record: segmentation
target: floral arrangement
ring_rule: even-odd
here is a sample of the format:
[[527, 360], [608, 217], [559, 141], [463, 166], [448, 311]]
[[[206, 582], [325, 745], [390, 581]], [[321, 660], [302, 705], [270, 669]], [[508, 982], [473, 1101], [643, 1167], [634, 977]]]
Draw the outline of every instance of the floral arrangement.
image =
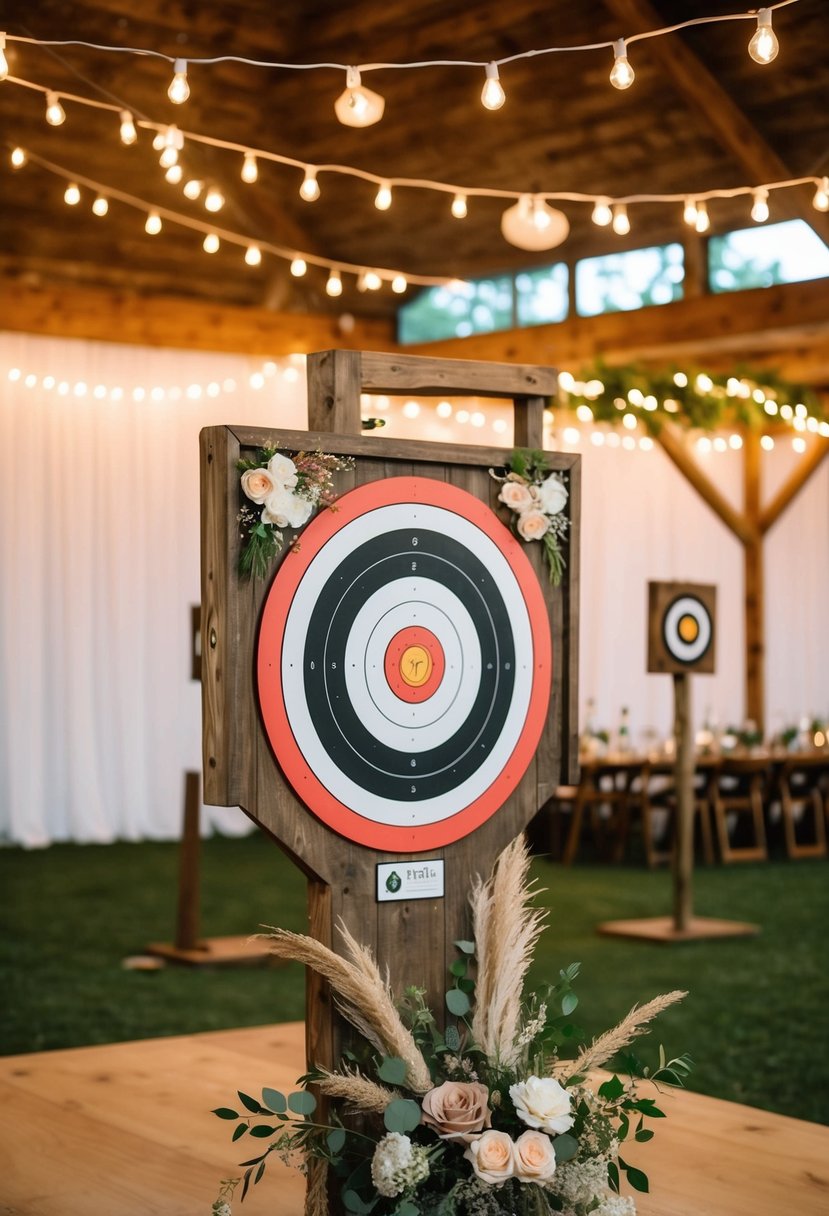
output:
[[242, 536], [245, 541], [240, 554], [239, 571], [241, 576], [263, 578], [267, 573], [270, 561], [281, 551], [284, 543], [282, 528], [300, 529], [321, 505], [331, 505], [333, 498], [333, 473], [353, 467], [353, 458], [329, 455], [319, 451], [310, 453], [301, 451], [291, 457], [279, 451], [275, 445], [258, 449], [254, 460], [238, 460], [237, 467], [241, 472], [241, 489], [248, 500], [260, 508], [258, 512], [245, 503], [238, 516]]
[[543, 542], [551, 581], [556, 587], [560, 583], [565, 563], [561, 547], [570, 522], [563, 512], [568, 499], [568, 491], [562, 474], [550, 471], [543, 452], [516, 450], [513, 454], [508, 473], [500, 476], [490, 469], [490, 475], [502, 485], [497, 498], [512, 512], [512, 528], [526, 542], [539, 540]]
[[[327, 1216], [330, 1198], [355, 1216], [458, 1216], [634, 1216], [633, 1197], [619, 1194], [623, 1175], [634, 1190], [648, 1191], [648, 1177], [620, 1154], [624, 1141], [644, 1142], [654, 1136], [645, 1119], [664, 1117], [654, 1097], [639, 1094], [637, 1077], [591, 1075], [647, 1030], [652, 1018], [686, 995], [676, 990], [635, 1008], [615, 1027], [584, 1046], [570, 1018], [579, 1003], [573, 989], [578, 963], [560, 972], [558, 981], [522, 999], [522, 988], [547, 913], [532, 906], [528, 855], [521, 837], [502, 853], [488, 882], [477, 881], [471, 893], [474, 941], [458, 941], [459, 958], [450, 967], [452, 983], [445, 997], [448, 1021], [441, 1029], [417, 987], [408, 988], [397, 1005], [371, 953], [340, 925], [346, 955], [342, 958], [312, 938], [277, 929], [269, 933], [272, 951], [280, 957], [303, 962], [328, 979], [341, 1014], [359, 1031], [363, 1047], [351, 1046], [336, 1069], [313, 1069], [289, 1095], [266, 1087], [259, 1098], [239, 1092], [240, 1109], [220, 1108], [212, 1113], [235, 1124], [232, 1138], [257, 1146], [242, 1164], [244, 1177], [224, 1180], [213, 1216], [230, 1216], [233, 1191], [241, 1183], [241, 1197], [262, 1178], [270, 1155], [303, 1168], [308, 1180], [305, 1216]], [[659, 1085], [681, 1085], [691, 1066], [687, 1056], [668, 1061], [660, 1047], [660, 1064], [651, 1076], [630, 1055], [625, 1068]]]

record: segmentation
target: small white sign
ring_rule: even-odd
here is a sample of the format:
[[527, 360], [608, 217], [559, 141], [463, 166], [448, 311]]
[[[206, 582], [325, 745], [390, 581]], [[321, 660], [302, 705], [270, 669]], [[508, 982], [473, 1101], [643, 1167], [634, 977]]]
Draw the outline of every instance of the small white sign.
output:
[[444, 893], [444, 861], [437, 858], [413, 861], [382, 863], [377, 865], [377, 902], [443, 898]]

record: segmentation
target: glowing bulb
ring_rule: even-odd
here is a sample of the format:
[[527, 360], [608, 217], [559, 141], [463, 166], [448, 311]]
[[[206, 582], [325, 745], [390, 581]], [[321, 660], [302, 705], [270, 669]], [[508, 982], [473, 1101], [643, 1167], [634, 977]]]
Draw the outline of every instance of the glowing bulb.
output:
[[765, 222], [769, 217], [768, 190], [762, 188], [754, 191], [753, 196], [753, 204], [751, 210], [751, 217], [755, 222], [760, 223]]
[[47, 106], [45, 115], [47, 123], [53, 126], [60, 126], [65, 122], [66, 116], [57, 94], [53, 92], [47, 92], [46, 97]]
[[763, 435], [760, 439], [760, 444], [763, 450], [769, 451], [774, 449], [774, 439], [769, 435]]
[[393, 277], [391, 284], [392, 291], [397, 294], [403, 294], [407, 291], [408, 283], [406, 277], [402, 274], [398, 274]]
[[9, 67], [5, 53], [6, 37], [5, 33], [0, 33], [0, 81], [5, 80], [8, 75]]
[[160, 166], [164, 169], [168, 169], [177, 163], [179, 154], [178, 149], [172, 144], [168, 144], [163, 150], [159, 159]]
[[825, 212], [829, 211], [829, 177], [823, 177], [820, 182], [813, 197], [812, 204], [815, 209], [821, 212]]
[[183, 192], [186, 197], [192, 201], [197, 200], [201, 195], [203, 188], [203, 182], [196, 179], [189, 179], [185, 184], [183, 188]]
[[622, 422], [626, 429], [635, 429], [637, 425], [637, 419], [635, 415], [630, 413], [626, 413], [623, 415]]
[[27, 157], [25, 152], [20, 146], [13, 149], [10, 157], [11, 163], [14, 168], [19, 168], [26, 164]]
[[625, 90], [631, 86], [635, 78], [635, 73], [629, 62], [626, 52], [625, 39], [618, 39], [613, 43], [614, 55], [614, 64], [610, 74], [610, 82], [616, 89]]
[[345, 125], [356, 127], [364, 127], [372, 125], [381, 119], [384, 111], [385, 102], [382, 96], [362, 86], [360, 72], [354, 67], [347, 68], [346, 89], [336, 100], [334, 108], [338, 120]]
[[290, 272], [295, 277], [301, 277], [305, 275], [307, 271], [307, 262], [301, 257], [297, 256], [292, 259], [290, 266]]
[[120, 138], [122, 143], [127, 146], [134, 144], [137, 140], [137, 132], [132, 113], [123, 109], [120, 113]]
[[245, 254], [245, 263], [251, 266], [256, 266], [260, 264], [262, 260], [262, 256], [260, 248], [257, 245], [253, 244], [247, 247]]
[[153, 150], [159, 152], [164, 148], [166, 141], [165, 131], [159, 130], [153, 138], [152, 145]]
[[207, 253], [212, 254], [218, 251], [220, 247], [220, 240], [217, 234], [213, 232], [206, 234], [203, 243], [203, 250]]
[[679, 371], [674, 374], [673, 379], [675, 385], [681, 388], [686, 387], [688, 383], [688, 376], [683, 372]]
[[777, 56], [779, 49], [779, 44], [772, 28], [772, 13], [770, 8], [761, 8], [757, 14], [757, 28], [750, 41], [748, 47], [749, 54], [754, 61], [762, 65], [770, 63]]
[[382, 211], [388, 210], [392, 202], [392, 190], [389, 182], [383, 182], [378, 189], [374, 202], [375, 207]]
[[593, 223], [602, 227], [610, 225], [613, 218], [613, 214], [609, 199], [603, 198], [596, 201], [591, 216]]
[[616, 204], [613, 209], [612, 227], [614, 232], [618, 235], [627, 235], [630, 231], [630, 222], [625, 204]]
[[217, 187], [211, 185], [206, 194], [204, 200], [204, 205], [206, 210], [214, 213], [219, 211], [224, 205], [225, 200], [223, 195]]
[[326, 285], [326, 291], [329, 296], [336, 297], [342, 295], [343, 286], [339, 271], [331, 269]]
[[78, 185], [74, 183], [70, 183], [65, 190], [64, 201], [71, 206], [77, 205], [80, 201], [80, 191]]
[[376, 271], [370, 270], [364, 273], [363, 277], [364, 289], [374, 291], [379, 290], [382, 284], [382, 280]]
[[108, 201], [106, 197], [102, 195], [98, 195], [95, 199], [92, 205], [92, 210], [95, 215], [101, 217], [105, 216], [108, 213], [109, 207]]
[[156, 235], [162, 230], [162, 222], [158, 212], [150, 212], [145, 223], [145, 232], [150, 235]]
[[732, 433], [729, 438], [729, 446], [734, 450], [740, 450], [743, 445], [743, 439], [738, 433]]
[[316, 201], [320, 196], [320, 188], [317, 180], [316, 169], [309, 167], [305, 170], [305, 175], [299, 191], [301, 198], [308, 202]]
[[696, 200], [692, 198], [689, 198], [685, 201], [683, 213], [683, 219], [685, 223], [692, 227], [696, 227], [698, 212], [698, 208]]
[[165, 173], [166, 180], [171, 184], [176, 185], [181, 182], [183, 175], [183, 168], [180, 163], [177, 162], [169, 167]]
[[806, 440], [801, 437], [796, 437], [792, 439], [792, 449], [799, 454], [805, 453], [807, 447]]
[[457, 193], [453, 198], [451, 206], [451, 213], [454, 218], [459, 219], [466, 218], [468, 212], [467, 203], [467, 198], [465, 194]]
[[174, 74], [167, 92], [169, 100], [176, 104], [183, 104], [190, 97], [190, 89], [187, 78], [187, 60], [177, 58], [174, 62]]
[[523, 194], [517, 202], [503, 213], [501, 219], [501, 232], [507, 241], [519, 248], [534, 251], [551, 249], [564, 241], [569, 231], [569, 222], [563, 213], [548, 206], [544, 199]]
[[420, 406], [418, 402], [413, 400], [408, 400], [403, 406], [401, 411], [406, 418], [413, 419], [417, 418], [420, 413]]
[[450, 418], [453, 412], [453, 408], [450, 402], [444, 400], [438, 403], [436, 407], [436, 412], [437, 416], [443, 419]]
[[495, 62], [491, 62], [485, 67], [486, 78], [481, 95], [481, 101], [484, 107], [491, 111], [499, 109], [505, 104], [506, 96], [500, 81], [498, 67]]
[[254, 153], [248, 152], [244, 156], [241, 172], [241, 180], [247, 184], [254, 184], [258, 179], [258, 165]]
[[709, 230], [710, 226], [710, 219], [707, 208], [707, 204], [701, 200], [697, 205], [697, 213], [694, 228], [699, 233], [703, 233]]

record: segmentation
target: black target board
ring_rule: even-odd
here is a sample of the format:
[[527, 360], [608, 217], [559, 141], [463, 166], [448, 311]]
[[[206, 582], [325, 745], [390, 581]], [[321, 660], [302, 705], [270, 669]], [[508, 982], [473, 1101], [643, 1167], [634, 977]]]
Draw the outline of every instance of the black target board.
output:
[[413, 852], [440, 847], [466, 836], [502, 806], [521, 780], [538, 746], [549, 706], [552, 660], [549, 618], [539, 581], [521, 546], [485, 503], [455, 486], [425, 478], [401, 476], [367, 484], [344, 495], [305, 527], [298, 550], [285, 554], [264, 606], [258, 649], [258, 692], [266, 734], [284, 775], [307, 807], [337, 833], [358, 843], [388, 852]]
[[670, 583], [649, 583], [649, 619], [648, 670], [652, 672], [683, 672], [714, 673], [714, 657], [716, 589], [713, 585]]

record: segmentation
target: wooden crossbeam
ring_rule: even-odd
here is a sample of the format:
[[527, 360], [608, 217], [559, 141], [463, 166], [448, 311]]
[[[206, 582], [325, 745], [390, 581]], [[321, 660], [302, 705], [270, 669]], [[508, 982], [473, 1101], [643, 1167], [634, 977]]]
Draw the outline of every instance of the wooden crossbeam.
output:
[[760, 531], [764, 534], [772, 527], [819, 467], [823, 460], [829, 452], [829, 440], [815, 436], [806, 452], [798, 462], [771, 502], [759, 512], [758, 521]]
[[661, 428], [658, 436], [659, 442], [666, 454], [708, 505], [744, 545], [754, 544], [758, 536], [757, 529], [748, 516], [734, 508], [709, 478], [686, 447], [682, 434], [673, 423], [665, 422]]

